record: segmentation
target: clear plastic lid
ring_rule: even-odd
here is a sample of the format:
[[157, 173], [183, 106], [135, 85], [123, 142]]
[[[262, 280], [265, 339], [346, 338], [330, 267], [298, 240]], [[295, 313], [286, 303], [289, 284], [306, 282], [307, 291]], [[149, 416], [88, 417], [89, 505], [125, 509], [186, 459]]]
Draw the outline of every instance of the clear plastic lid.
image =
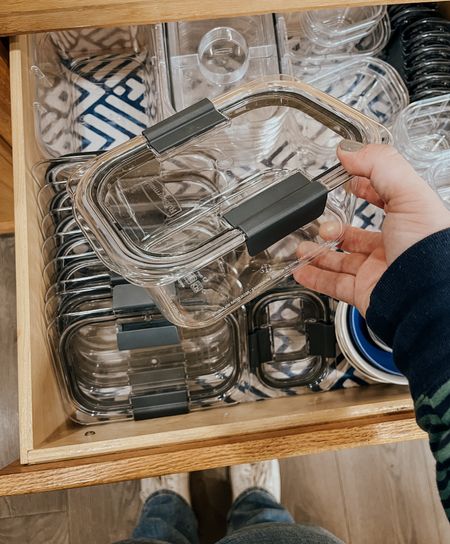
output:
[[72, 152], [109, 149], [141, 133], [146, 128], [163, 118], [162, 98], [167, 91], [163, 79], [166, 75], [159, 65], [162, 54], [163, 41], [161, 25], [106, 28], [90, 28], [38, 34], [32, 37], [30, 54], [33, 61], [31, 71], [34, 76], [34, 105], [36, 137], [44, 153], [49, 156], [57, 156]]
[[[74, 191], [74, 207], [77, 220], [105, 264], [133, 283], [147, 287], [167, 318], [181, 326], [196, 326], [216, 320], [275, 284], [340, 239], [324, 242], [317, 237], [320, 223], [327, 220], [346, 222], [354, 198], [344, 191], [335, 194], [334, 189], [351, 178], [337, 162], [316, 178], [308, 168], [299, 169], [295, 156], [291, 167], [285, 160], [280, 166], [267, 162], [255, 163], [247, 153], [224, 170], [216, 160], [203, 169], [190, 168], [190, 157], [205, 147], [213, 157], [209, 134], [218, 134], [230, 119], [262, 107], [275, 105], [290, 112], [299, 112], [308, 120], [320, 124], [332, 134], [362, 142], [381, 143], [389, 140], [389, 134], [384, 128], [335, 99], [299, 82], [279, 80], [250, 84], [210, 102], [204, 101], [97, 159], [70, 185]], [[316, 252], [301, 260], [296, 255], [297, 244], [303, 240], [317, 241]], [[199, 197], [185, 199], [172, 189], [179, 184], [203, 191]], [[294, 133], [291, 143], [302, 150], [308, 142], [299, 141]]]
[[310, 84], [315, 87], [333, 96], [387, 127], [391, 127], [397, 116], [409, 103], [408, 91], [404, 82], [396, 70], [389, 64], [379, 59], [372, 57], [357, 57], [340, 64], [334, 69], [311, 79]]
[[184, 21], [167, 24], [167, 39], [168, 61], [171, 83], [171, 92], [174, 108], [178, 111], [204, 98], [213, 98], [224, 92], [244, 83], [270, 75], [279, 75], [278, 55], [275, 32], [272, 15], [194, 21]]
[[142, 419], [180, 413], [215, 404], [235, 402], [241, 393], [235, 393], [238, 388], [244, 393], [247, 379], [247, 351], [245, 339], [241, 335], [246, 328], [245, 314], [242, 310], [205, 329], [182, 330], [165, 321], [156, 308], [149, 309], [143, 314], [134, 313], [115, 315], [111, 299], [97, 301], [97, 313], [91, 313], [87, 310], [75, 312], [84, 305], [76, 302], [72, 306], [72, 319], [67, 321], [60, 338], [56, 331], [55, 322], [49, 330], [55, 346], [55, 358], [60, 379], [64, 386], [67, 410], [77, 423], [90, 424], [131, 418]]
[[331, 47], [340, 45], [360, 39], [367, 35], [370, 31], [374, 29], [380, 21], [386, 14], [386, 6], [367, 6], [365, 7], [348, 7], [335, 9], [315, 10], [307, 11], [301, 14], [301, 19], [303, 23], [302, 27], [306, 35], [314, 42], [326, 47]]
[[279, 44], [282, 72], [293, 76], [304, 81], [308, 81], [315, 76], [352, 56], [377, 56], [386, 45], [390, 35], [390, 27], [389, 18], [386, 16], [363, 36], [343, 43], [326, 46], [314, 42], [304, 31], [303, 12], [276, 14], [276, 24]]
[[400, 113], [393, 128], [394, 143], [398, 150], [409, 160], [416, 170], [423, 174], [435, 163], [450, 157], [450, 93], [441, 96], [417, 101], [411, 104]]
[[[252, 357], [251, 364], [259, 379], [265, 385], [272, 388], [286, 388], [315, 385], [327, 375], [328, 361], [333, 358], [332, 353], [335, 349], [334, 326], [331, 320], [331, 311], [327, 300], [312, 292], [298, 287], [284, 289], [279, 289], [263, 295], [252, 303], [249, 313], [251, 353]], [[316, 354], [308, 340], [308, 328], [318, 325], [325, 328], [331, 338], [330, 353], [324, 355]]]

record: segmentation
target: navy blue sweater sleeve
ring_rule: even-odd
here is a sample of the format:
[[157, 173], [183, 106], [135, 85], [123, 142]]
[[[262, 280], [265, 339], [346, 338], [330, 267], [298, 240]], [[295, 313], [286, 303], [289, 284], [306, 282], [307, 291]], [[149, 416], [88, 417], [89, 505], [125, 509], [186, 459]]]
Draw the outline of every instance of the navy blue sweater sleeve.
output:
[[450, 520], [450, 229], [445, 229], [422, 240], [403, 253], [386, 271], [373, 291], [366, 317], [368, 326], [384, 341], [393, 348], [394, 359], [398, 367], [408, 379], [415, 406], [417, 422], [429, 435], [431, 449], [436, 459], [437, 479], [442, 502]]

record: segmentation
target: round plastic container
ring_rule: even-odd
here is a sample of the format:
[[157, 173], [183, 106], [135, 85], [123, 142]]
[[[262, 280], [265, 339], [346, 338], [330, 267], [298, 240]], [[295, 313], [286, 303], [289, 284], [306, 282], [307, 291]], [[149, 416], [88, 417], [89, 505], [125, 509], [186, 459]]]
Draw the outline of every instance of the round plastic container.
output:
[[[358, 370], [364, 377], [375, 382], [384, 383], [391, 383], [399, 385], [408, 385], [407, 379], [403, 376], [398, 374], [398, 370], [394, 367], [390, 366], [389, 370], [385, 370], [392, 362], [392, 355], [382, 349], [374, 343], [370, 342], [371, 338], [367, 331], [367, 327], [363, 328], [357, 317], [356, 310], [346, 303], [340, 302], [337, 307], [335, 317], [336, 338], [339, 346], [342, 352], [352, 366]], [[360, 350], [362, 344], [367, 357]], [[354, 342], [357, 336], [359, 342]], [[374, 359], [378, 364], [374, 364]], [[395, 373], [391, 371], [395, 369]]]

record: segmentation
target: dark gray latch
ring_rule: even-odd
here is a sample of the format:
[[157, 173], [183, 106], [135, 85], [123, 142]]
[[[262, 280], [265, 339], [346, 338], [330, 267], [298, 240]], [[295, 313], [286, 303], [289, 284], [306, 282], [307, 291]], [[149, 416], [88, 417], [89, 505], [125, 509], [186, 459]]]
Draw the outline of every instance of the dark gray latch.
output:
[[261, 328], [249, 334], [250, 362], [251, 370], [255, 372], [260, 364], [271, 361], [273, 359], [271, 341], [270, 336], [270, 332], [268, 328]]
[[121, 284], [116, 282], [113, 288], [113, 310], [123, 312], [144, 310], [148, 308], [154, 308], [155, 304], [148, 292], [142, 287], [141, 287], [126, 283]]
[[[186, 382], [186, 376], [184, 366], [179, 366], [163, 369], [157, 369], [141, 371], [130, 374], [130, 384], [133, 392], [130, 397], [134, 419], [139, 420], [165, 416], [180, 414], [189, 412], [189, 400]], [[173, 385], [173, 389], [166, 391], [158, 390], [158, 384], [165, 384], [166, 388], [168, 383]], [[153, 387], [154, 391], [148, 391], [144, 390], [149, 386]]]
[[176, 345], [180, 343], [180, 339], [177, 327], [165, 320], [151, 320], [151, 321], [120, 323], [117, 327], [117, 344], [119, 350], [129, 350], [163, 346]]
[[309, 348], [309, 354], [312, 355], [332, 358], [336, 357], [336, 340], [334, 323], [312, 319], [305, 321], [305, 331]]
[[152, 148], [161, 153], [171, 148], [178, 146], [194, 137], [206, 132], [219, 124], [229, 120], [217, 110], [209, 99], [204, 99], [192, 105], [161, 122], [143, 131], [143, 134]]
[[247, 248], [250, 255], [254, 256], [303, 226], [318, 218], [323, 214], [326, 204], [328, 191], [326, 187], [318, 182], [311, 181], [300, 173], [296, 173], [241, 204], [225, 214], [224, 218], [234, 227], [238, 228], [245, 234]]

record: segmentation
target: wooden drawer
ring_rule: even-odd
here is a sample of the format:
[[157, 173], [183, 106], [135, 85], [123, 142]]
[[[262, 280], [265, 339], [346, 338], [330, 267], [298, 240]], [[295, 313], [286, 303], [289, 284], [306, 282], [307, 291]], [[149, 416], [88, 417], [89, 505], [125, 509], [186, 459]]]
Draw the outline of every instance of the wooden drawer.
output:
[[92, 427], [81, 427], [70, 422], [64, 411], [46, 342], [46, 328], [44, 320], [44, 285], [42, 275], [41, 239], [36, 201], [37, 187], [31, 176], [31, 166], [41, 158], [35, 141], [28, 57], [29, 38], [22, 36], [11, 39], [11, 72], [16, 238], [20, 439], [20, 463], [34, 466], [23, 467], [18, 462], [0, 472], [0, 494], [12, 494], [110, 482], [172, 472], [188, 471], [249, 461], [288, 456], [359, 445], [375, 444], [424, 437], [414, 420], [413, 406], [407, 388], [392, 386], [373, 386], [264, 401], [145, 421], [116, 423]]

